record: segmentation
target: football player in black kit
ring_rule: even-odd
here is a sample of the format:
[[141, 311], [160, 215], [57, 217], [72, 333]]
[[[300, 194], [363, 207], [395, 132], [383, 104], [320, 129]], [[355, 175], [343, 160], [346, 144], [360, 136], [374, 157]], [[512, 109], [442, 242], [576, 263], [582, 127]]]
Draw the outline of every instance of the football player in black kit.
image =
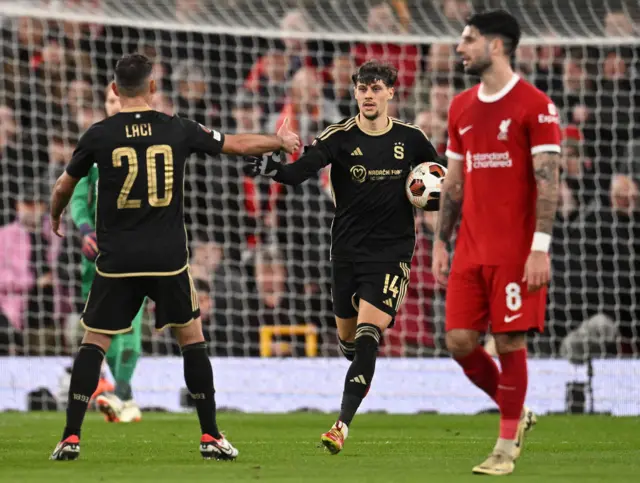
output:
[[202, 329], [197, 295], [189, 269], [187, 238], [184, 223], [183, 185], [185, 164], [192, 153], [215, 155], [222, 153], [241, 155], [260, 154], [280, 149], [292, 153], [300, 147], [297, 135], [289, 131], [287, 121], [277, 135], [242, 134], [226, 136], [192, 121], [152, 110], [149, 106], [156, 87], [152, 74], [152, 63], [145, 56], [135, 54], [124, 57], [116, 64], [114, 90], [123, 107], [119, 113], [93, 125], [82, 136], [66, 169], [54, 186], [51, 204], [52, 229], [60, 237], [60, 218], [78, 182], [96, 162], [99, 172], [96, 230], [99, 254], [96, 260], [97, 273], [81, 319], [86, 332], [73, 365], [64, 433], [50, 458], [56, 460], [75, 460], [80, 454], [80, 431], [88, 403], [98, 384], [102, 362], [113, 335], [131, 330], [131, 321], [146, 296], [156, 302], [156, 328], [172, 327], [182, 350], [186, 386], [194, 400], [202, 432], [199, 450], [205, 459], [236, 459], [238, 452], [217, 429], [212, 370]]
[[348, 428], [372, 381], [380, 339], [384, 330], [390, 326], [407, 290], [415, 241], [414, 210], [405, 193], [405, 182], [411, 168], [423, 162], [436, 160], [437, 153], [423, 132], [417, 126], [387, 117], [387, 105], [393, 94], [398, 71], [393, 67], [373, 60], [361, 65], [352, 78], [360, 114], [328, 127], [293, 165], [281, 163], [278, 153], [258, 158], [248, 158], [245, 167], [246, 174], [267, 176], [283, 184], [296, 185], [315, 175], [322, 168], [331, 164], [331, 181], [335, 205], [335, 214], [332, 229], [332, 295], [340, 348], [346, 357], [352, 362], [347, 372], [339, 418], [330, 430], [321, 436], [322, 443], [333, 454], [340, 452], [348, 433]]

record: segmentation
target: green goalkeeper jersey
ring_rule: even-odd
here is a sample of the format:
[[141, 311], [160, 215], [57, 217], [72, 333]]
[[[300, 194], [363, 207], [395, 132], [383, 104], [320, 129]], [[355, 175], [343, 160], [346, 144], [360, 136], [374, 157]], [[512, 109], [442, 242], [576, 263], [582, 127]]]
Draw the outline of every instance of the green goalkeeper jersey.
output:
[[[97, 202], [98, 167], [95, 165], [90, 168], [88, 175], [79, 181], [74, 191], [70, 204], [70, 210], [72, 219], [74, 224], [78, 229], [83, 225], [87, 225], [95, 230], [95, 221]], [[93, 280], [95, 276], [95, 263], [83, 257], [82, 264], [82, 292], [85, 299], [88, 294]]]

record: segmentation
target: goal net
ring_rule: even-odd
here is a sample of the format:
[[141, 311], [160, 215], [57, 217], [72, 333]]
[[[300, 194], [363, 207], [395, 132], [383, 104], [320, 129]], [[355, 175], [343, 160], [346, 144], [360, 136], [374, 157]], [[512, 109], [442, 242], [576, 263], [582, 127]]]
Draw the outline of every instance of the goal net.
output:
[[[68, 214], [65, 220], [66, 237], [60, 241], [49, 235], [45, 216], [50, 189], [84, 130], [104, 117], [107, 88], [116, 62], [125, 53], [141, 51], [153, 59], [159, 90], [153, 107], [167, 113], [177, 113], [224, 132], [274, 132], [286, 116], [306, 145], [328, 125], [357, 113], [349, 88], [354, 67], [371, 57], [394, 63], [400, 70], [396, 95], [390, 106], [391, 115], [421, 126], [441, 154], [446, 143], [447, 109], [453, 95], [475, 82], [464, 76], [455, 49], [465, 19], [472, 11], [503, 7], [518, 17], [525, 36], [514, 60], [517, 72], [548, 94], [559, 108], [563, 130], [562, 184], [552, 247], [553, 280], [549, 292], [546, 333], [531, 337], [529, 343], [533, 377], [548, 410], [598, 408], [619, 413], [640, 413], [640, 394], [626, 378], [640, 370], [638, 192], [640, 176], [640, 14], [637, 2], [623, 0], [0, 0], [0, 392], [48, 385], [22, 366], [23, 356], [56, 380], [60, 375], [51, 368], [67, 365], [81, 335], [83, 261], [80, 232]], [[276, 397], [297, 391], [305, 395], [325, 394], [302, 383], [318, 377], [310, 368], [333, 367], [334, 380], [339, 357], [331, 299], [330, 228], [333, 211], [327, 171], [294, 189], [242, 176], [241, 160], [227, 157], [191, 160], [185, 187], [191, 264], [212, 355], [231, 371], [263, 371], [291, 355], [300, 372], [295, 389], [261, 388], [257, 393]], [[397, 384], [382, 395], [409, 400], [441, 397], [436, 389], [428, 389], [435, 377], [448, 398], [441, 401], [462, 412], [472, 407], [466, 381], [452, 389], [447, 386], [447, 378], [460, 377], [444, 348], [444, 290], [436, 287], [430, 270], [434, 214], [418, 214], [418, 240], [411, 273], [411, 283], [394, 328], [386, 333], [381, 351], [384, 376]], [[169, 333], [155, 333], [152, 301], [146, 305], [142, 327], [142, 368], [152, 375], [155, 360], [146, 356], [168, 356], [157, 372], [168, 375], [172, 356], [180, 354]], [[154, 395], [168, 388], [161, 376], [140, 379], [139, 387], [153, 386]], [[423, 391], [416, 395], [415, 381], [425, 381]]]

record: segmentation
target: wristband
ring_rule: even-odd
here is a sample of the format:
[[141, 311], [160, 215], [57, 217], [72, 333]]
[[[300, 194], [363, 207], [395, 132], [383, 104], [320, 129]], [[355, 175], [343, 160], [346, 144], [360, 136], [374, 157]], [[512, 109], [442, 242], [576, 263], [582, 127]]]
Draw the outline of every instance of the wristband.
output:
[[79, 226], [80, 233], [83, 235], [81, 236], [85, 236], [94, 232], [95, 230], [88, 224], [86, 223]]
[[531, 247], [531, 251], [540, 251], [548, 254], [551, 243], [551, 235], [546, 233], [540, 232], [535, 232], [533, 238], [532, 246]]

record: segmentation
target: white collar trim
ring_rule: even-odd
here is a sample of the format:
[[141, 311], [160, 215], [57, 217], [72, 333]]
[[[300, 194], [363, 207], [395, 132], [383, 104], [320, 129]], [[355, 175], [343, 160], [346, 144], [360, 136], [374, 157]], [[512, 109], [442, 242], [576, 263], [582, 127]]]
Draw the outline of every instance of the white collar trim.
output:
[[520, 77], [516, 74], [514, 74], [507, 84], [498, 92], [494, 94], [490, 95], [484, 94], [483, 91], [484, 86], [481, 82], [478, 92], [478, 99], [483, 102], [487, 103], [491, 103], [496, 102], [503, 98], [513, 89], [520, 79]]

